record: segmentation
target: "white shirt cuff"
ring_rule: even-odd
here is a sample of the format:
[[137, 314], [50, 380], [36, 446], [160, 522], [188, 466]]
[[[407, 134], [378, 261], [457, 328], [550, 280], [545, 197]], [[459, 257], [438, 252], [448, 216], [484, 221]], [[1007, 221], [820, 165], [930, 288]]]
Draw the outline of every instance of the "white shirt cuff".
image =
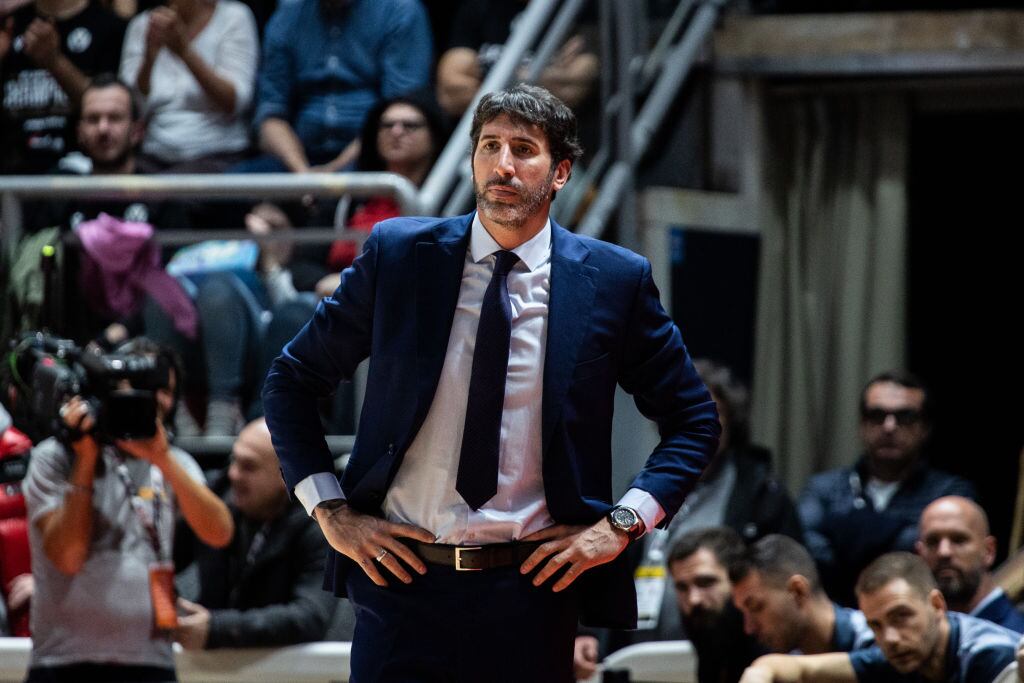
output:
[[650, 493], [636, 488], [630, 488], [617, 504], [634, 509], [645, 524], [644, 535], [648, 533], [655, 528], [665, 516], [664, 510]]
[[314, 509], [321, 501], [336, 499], [344, 500], [345, 496], [335, 475], [327, 472], [320, 472], [306, 477], [295, 486], [294, 493], [311, 517]]

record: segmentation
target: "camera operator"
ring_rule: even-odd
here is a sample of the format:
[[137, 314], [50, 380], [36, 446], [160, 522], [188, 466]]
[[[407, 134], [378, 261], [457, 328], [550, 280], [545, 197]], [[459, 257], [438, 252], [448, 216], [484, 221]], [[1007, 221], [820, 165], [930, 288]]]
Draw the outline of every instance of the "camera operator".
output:
[[[163, 423], [173, 415], [177, 377], [171, 364], [160, 387], [153, 387], [157, 414], [155, 434], [149, 438], [100, 440], [95, 430], [97, 419], [89, 402], [75, 395], [59, 409], [68, 436], [43, 441], [34, 449], [24, 487], [30, 523], [30, 543], [36, 587], [31, 617], [33, 645], [27, 682], [100, 681], [176, 681], [171, 639], [176, 621], [173, 590], [172, 537], [177, 511], [203, 542], [219, 547], [229, 543], [234, 526], [226, 506], [205, 485], [202, 472], [190, 455], [169, 445]], [[157, 356], [162, 352], [154, 343], [139, 339], [132, 342], [130, 354]]]

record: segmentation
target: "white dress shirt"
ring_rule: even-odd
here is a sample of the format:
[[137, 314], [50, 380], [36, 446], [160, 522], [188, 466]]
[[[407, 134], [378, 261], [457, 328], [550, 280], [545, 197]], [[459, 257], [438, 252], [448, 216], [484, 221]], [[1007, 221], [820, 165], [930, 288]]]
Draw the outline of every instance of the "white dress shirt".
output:
[[[510, 542], [554, 524], [545, 501], [542, 476], [541, 434], [543, 379], [550, 286], [551, 236], [550, 220], [535, 237], [512, 250], [520, 259], [507, 277], [512, 316], [510, 350], [502, 419], [497, 494], [476, 511], [469, 507], [455, 489], [475, 342], [483, 297], [492, 275], [496, 252], [502, 249], [474, 215], [458, 299], [439, 383], [425, 421], [408, 449], [385, 498], [383, 509], [387, 520], [423, 527], [435, 534], [438, 542], [460, 545]], [[320, 501], [344, 497], [333, 473], [318, 473], [304, 479], [295, 488], [296, 495], [310, 514]], [[649, 493], [631, 488], [619, 503], [636, 509], [650, 530], [664, 517], [665, 513]]]

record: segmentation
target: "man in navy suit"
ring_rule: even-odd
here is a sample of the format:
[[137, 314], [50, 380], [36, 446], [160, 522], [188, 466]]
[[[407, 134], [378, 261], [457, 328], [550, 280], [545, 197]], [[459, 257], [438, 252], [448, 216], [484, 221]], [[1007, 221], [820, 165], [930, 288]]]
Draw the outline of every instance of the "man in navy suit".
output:
[[[637, 617], [634, 587], [623, 549], [648, 529], [668, 523], [716, 450], [719, 430], [714, 404], [691, 363], [678, 330], [661, 306], [648, 260], [619, 247], [572, 234], [548, 219], [552, 197], [564, 186], [580, 153], [574, 114], [543, 88], [520, 86], [482, 98], [471, 131], [476, 213], [449, 219], [400, 218], [376, 225], [361, 255], [272, 367], [264, 391], [266, 415], [287, 484], [319, 523], [331, 547], [326, 585], [351, 599], [357, 616], [351, 662], [352, 681], [570, 681], [576, 624], [632, 628]], [[622, 499], [612, 500], [610, 441], [615, 384], [633, 394], [640, 410], [659, 425], [661, 441]], [[370, 367], [358, 435], [346, 472], [338, 484], [315, 406], [368, 355]]]

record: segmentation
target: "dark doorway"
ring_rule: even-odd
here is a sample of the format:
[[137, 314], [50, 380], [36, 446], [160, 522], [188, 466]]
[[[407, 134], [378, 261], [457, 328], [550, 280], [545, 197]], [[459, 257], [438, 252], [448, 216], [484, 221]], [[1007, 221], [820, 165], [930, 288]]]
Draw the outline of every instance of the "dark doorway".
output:
[[672, 315], [679, 326], [691, 356], [710, 359], [730, 367], [737, 378], [750, 387], [752, 377], [757, 280], [760, 239], [757, 235], [679, 228], [672, 230]]
[[938, 466], [974, 481], [1000, 543], [1000, 559], [1005, 557], [1017, 488], [1019, 455], [1024, 441], [1024, 256], [1018, 246], [1024, 224], [1021, 208], [1024, 195], [1024, 111], [976, 112], [918, 112], [913, 118], [909, 178], [910, 234], [909, 292], [909, 367], [932, 387], [935, 407], [931, 460]]

